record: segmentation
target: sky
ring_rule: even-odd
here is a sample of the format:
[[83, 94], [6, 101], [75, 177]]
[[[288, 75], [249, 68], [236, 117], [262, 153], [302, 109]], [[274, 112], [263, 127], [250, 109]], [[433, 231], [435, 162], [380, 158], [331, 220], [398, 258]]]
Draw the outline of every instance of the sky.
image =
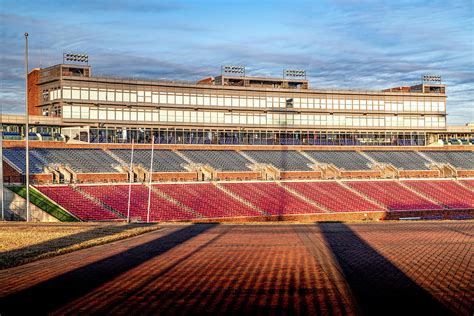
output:
[[447, 86], [448, 104], [448, 124], [457, 125], [474, 121], [474, 1], [407, 0], [391, 1], [377, 0], [247, 1], [201, 1], [105, 0], [46, 1], [0, 0], [0, 102], [3, 113], [22, 113], [24, 109], [24, 33], [29, 32], [29, 68], [45, 67], [62, 62], [62, 52], [87, 53], [94, 75], [100, 75], [149, 79], [197, 80], [205, 77], [220, 74], [220, 65], [243, 65], [249, 75], [281, 76], [283, 69], [305, 69], [312, 88], [361, 89], [374, 90], [418, 83], [424, 74], [440, 75]]

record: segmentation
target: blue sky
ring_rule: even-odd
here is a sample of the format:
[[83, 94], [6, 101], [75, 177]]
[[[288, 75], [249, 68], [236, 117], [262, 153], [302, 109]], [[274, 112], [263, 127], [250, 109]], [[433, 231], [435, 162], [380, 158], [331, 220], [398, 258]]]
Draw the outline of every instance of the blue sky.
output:
[[462, 1], [405, 1], [338, 0], [330, 1], [169, 1], [136, 0], [44, 1], [0, 0], [0, 99], [3, 113], [19, 113], [23, 111], [24, 97], [23, 75], [24, 31], [29, 32], [30, 68], [61, 63], [63, 52], [87, 52], [95, 74], [153, 79], [159, 78], [193, 80], [219, 73], [221, 64], [245, 65], [249, 74], [280, 76], [283, 68], [306, 69], [313, 88], [342, 88], [375, 89], [412, 84], [419, 81], [422, 74], [440, 74], [448, 87], [448, 124], [462, 124], [474, 120], [474, 13], [472, 0]]

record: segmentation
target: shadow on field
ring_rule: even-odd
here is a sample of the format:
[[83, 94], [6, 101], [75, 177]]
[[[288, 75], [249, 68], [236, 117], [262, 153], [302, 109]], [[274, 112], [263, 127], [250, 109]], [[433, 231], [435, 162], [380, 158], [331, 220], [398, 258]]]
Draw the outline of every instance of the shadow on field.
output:
[[361, 314], [366, 315], [449, 315], [454, 314], [428, 292], [417, 284], [401, 270], [373, 248], [348, 226], [342, 223], [319, 223], [318, 225], [335, 259], [339, 265], [358, 305]]
[[21, 264], [26, 259], [39, 256], [46, 253], [53, 252], [87, 241], [112, 235], [131, 229], [148, 226], [145, 224], [130, 224], [128, 225], [113, 225], [101, 226], [77, 233], [49, 240], [18, 249], [2, 252], [0, 255], [0, 269], [3, 269], [15, 266]]
[[0, 298], [0, 311], [2, 315], [18, 315], [27, 314], [33, 311], [37, 315], [48, 314], [68, 303], [80, 298], [109, 281], [155, 257], [160, 255], [216, 226], [216, 223], [206, 223], [186, 226], [178, 230], [117, 254], [76, 269], [33, 286], [24, 290]]

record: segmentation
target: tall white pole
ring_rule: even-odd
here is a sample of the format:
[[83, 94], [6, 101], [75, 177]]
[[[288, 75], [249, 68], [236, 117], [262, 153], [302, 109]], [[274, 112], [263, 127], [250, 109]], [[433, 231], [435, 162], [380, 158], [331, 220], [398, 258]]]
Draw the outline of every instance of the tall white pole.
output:
[[151, 156], [149, 174], [149, 182], [148, 197], [147, 216], [147, 223], [151, 222], [150, 221], [150, 215], [151, 201], [152, 181], [153, 170], [154, 150], [154, 145], [155, 139], [153, 134], [152, 139]]
[[132, 138], [131, 160], [130, 158], [130, 160], [129, 179], [129, 188], [128, 197], [127, 216], [127, 222], [130, 223], [130, 215], [131, 197], [131, 192], [133, 177], [134, 179], [133, 172], [133, 163], [134, 145], [134, 141]]
[[25, 39], [25, 116], [26, 122], [25, 126], [26, 148], [25, 157], [26, 155], [26, 222], [30, 221], [30, 212], [29, 179], [30, 175], [29, 168], [29, 121], [28, 98], [28, 33], [24, 33]]
[[4, 191], [3, 170], [3, 123], [0, 122], [0, 193], [1, 213], [1, 220], [4, 221], [5, 219], [4, 198]]

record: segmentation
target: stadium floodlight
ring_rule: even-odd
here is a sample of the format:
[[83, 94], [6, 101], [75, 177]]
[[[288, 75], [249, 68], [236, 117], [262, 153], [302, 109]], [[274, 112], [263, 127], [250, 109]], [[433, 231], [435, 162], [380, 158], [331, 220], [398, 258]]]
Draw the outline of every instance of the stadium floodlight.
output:
[[441, 76], [437, 75], [423, 75], [422, 80], [424, 82], [439, 82], [440, 84], [441, 80]]
[[303, 70], [285, 69], [283, 73], [284, 74], [284, 78], [302, 78], [306, 79], [306, 72], [307, 71]]
[[63, 53], [63, 63], [67, 62], [67, 61], [71, 62], [88, 63], [88, 55], [86, 54], [67, 53], [66, 53]]
[[222, 66], [221, 69], [221, 74], [224, 75], [224, 74], [240, 76], [245, 77], [245, 67], [241, 66], [231, 66], [227, 65], [229, 66]]

